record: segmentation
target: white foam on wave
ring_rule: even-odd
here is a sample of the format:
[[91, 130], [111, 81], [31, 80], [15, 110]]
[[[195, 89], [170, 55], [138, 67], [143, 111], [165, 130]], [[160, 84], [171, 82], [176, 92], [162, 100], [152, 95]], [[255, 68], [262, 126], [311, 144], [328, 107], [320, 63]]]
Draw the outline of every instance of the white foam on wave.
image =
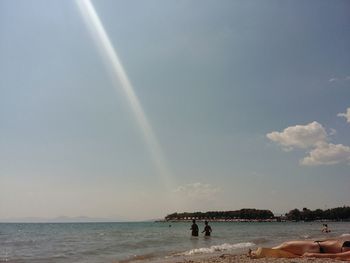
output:
[[227, 251], [245, 248], [250, 247], [255, 245], [254, 243], [248, 242], [244, 242], [246, 243], [242, 243], [230, 244], [226, 243], [219, 245], [215, 245], [210, 247], [204, 248], [198, 248], [187, 251], [181, 254], [187, 256], [202, 254], [206, 254], [218, 252]]

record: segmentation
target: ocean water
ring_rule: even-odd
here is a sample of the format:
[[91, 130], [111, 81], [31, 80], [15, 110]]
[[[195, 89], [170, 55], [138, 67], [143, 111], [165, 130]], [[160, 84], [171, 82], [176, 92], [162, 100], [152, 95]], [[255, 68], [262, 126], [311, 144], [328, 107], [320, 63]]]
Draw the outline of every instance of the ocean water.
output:
[[[350, 222], [329, 222], [328, 224], [332, 232], [326, 234], [321, 232], [322, 222], [290, 222], [254, 223], [210, 222], [213, 232], [211, 238], [205, 238], [201, 236], [197, 238], [190, 237], [190, 223], [180, 222], [173, 223], [151, 222], [138, 222], [136, 223], [0, 223], [0, 262], [33, 263], [70, 262], [93, 263], [106, 262], [156, 262], [175, 261], [181, 258], [186, 258], [217, 253], [240, 253], [254, 247], [261, 246], [269, 247], [288, 240], [303, 239], [313, 239], [341, 237], [350, 238]], [[205, 225], [201, 222], [197, 222], [201, 230]]]

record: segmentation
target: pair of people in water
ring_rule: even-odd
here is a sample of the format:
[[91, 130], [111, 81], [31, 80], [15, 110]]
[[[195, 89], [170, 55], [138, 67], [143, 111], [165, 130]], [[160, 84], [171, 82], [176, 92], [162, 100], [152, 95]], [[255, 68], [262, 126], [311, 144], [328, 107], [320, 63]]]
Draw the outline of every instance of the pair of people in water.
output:
[[329, 240], [315, 241], [310, 240], [296, 241], [291, 241], [285, 242], [278, 246], [271, 248], [259, 248], [255, 251], [249, 251], [249, 256], [252, 258], [256, 258], [271, 257], [275, 258], [279, 257], [290, 258], [303, 257], [326, 258], [330, 258], [342, 260], [350, 260], [350, 241], [346, 241], [339, 239], [327, 239]]
[[[199, 228], [198, 225], [197, 225], [195, 220], [192, 220], [192, 224], [190, 229], [192, 232], [191, 231], [192, 236], [198, 236], [199, 232]], [[210, 236], [212, 231], [212, 230], [209, 224], [208, 225], [208, 221], [205, 221], [205, 226], [203, 231], [201, 232], [206, 234], [204, 235], [206, 236]]]

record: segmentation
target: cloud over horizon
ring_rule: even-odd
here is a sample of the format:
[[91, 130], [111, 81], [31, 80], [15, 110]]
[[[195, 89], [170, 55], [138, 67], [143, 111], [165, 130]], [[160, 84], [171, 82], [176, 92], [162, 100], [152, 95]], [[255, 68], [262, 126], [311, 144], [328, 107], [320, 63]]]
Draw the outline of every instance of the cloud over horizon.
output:
[[330, 83], [341, 82], [349, 81], [350, 80], [350, 76], [346, 76], [344, 77], [334, 77], [329, 79], [329, 81]]
[[342, 117], [346, 118], [347, 122], [350, 123], [350, 106], [345, 113], [338, 113], [337, 115], [338, 117]]
[[305, 157], [300, 163], [303, 165], [311, 166], [322, 165], [328, 165], [337, 164], [343, 162], [349, 163], [350, 165], [350, 147], [339, 144], [324, 143], [324, 144], [319, 145], [314, 149], [309, 152], [309, 156]]
[[[265, 136], [272, 141], [281, 145], [283, 150], [291, 150], [295, 148], [308, 149], [308, 156], [300, 160], [300, 164], [306, 166], [327, 165], [331, 165], [345, 162], [346, 163], [350, 164], [350, 147], [340, 144], [333, 144], [328, 142], [328, 137], [335, 134], [335, 130], [331, 128], [331, 133], [328, 135], [324, 127], [315, 121], [305, 125], [298, 125], [287, 127], [281, 132], [273, 131]], [[350, 116], [350, 107], [348, 110]]]
[[288, 127], [281, 132], [274, 131], [266, 135], [268, 139], [277, 143], [281, 145], [284, 150], [290, 150], [294, 148], [301, 148], [303, 149], [315, 146], [321, 143], [324, 143], [327, 139], [327, 135], [326, 131], [321, 124], [315, 121], [306, 125], [297, 125]]

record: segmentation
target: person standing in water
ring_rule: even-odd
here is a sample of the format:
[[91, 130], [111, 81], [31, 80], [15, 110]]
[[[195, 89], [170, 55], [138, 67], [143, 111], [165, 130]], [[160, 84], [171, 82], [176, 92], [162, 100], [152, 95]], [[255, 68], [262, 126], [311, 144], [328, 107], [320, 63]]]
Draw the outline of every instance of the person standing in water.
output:
[[192, 223], [190, 230], [192, 231], [191, 235], [194, 236], [198, 236], [199, 230], [198, 225], [197, 225], [195, 220], [193, 218]]
[[212, 229], [208, 223], [208, 221], [205, 221], [205, 226], [203, 231], [201, 232], [204, 233], [205, 231], [205, 236], [210, 236], [212, 231]]

